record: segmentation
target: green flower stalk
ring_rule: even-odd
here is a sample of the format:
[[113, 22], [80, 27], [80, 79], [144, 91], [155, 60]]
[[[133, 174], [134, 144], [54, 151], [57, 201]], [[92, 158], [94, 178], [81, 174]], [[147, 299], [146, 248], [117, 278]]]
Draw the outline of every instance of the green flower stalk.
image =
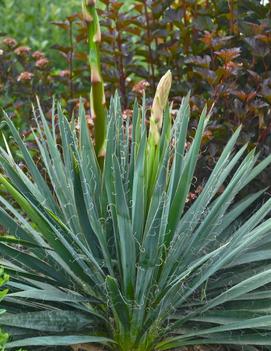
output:
[[94, 120], [94, 128], [95, 150], [100, 163], [101, 163], [104, 157], [105, 150], [106, 128], [106, 119], [107, 113], [105, 96], [104, 91], [104, 85], [101, 72], [100, 56], [99, 47], [101, 40], [101, 34], [99, 20], [95, 5], [97, 0], [82, 0], [82, 5], [83, 15], [88, 27], [88, 35], [89, 53], [88, 57], [91, 71], [91, 90], [90, 95], [91, 109], [91, 113]]

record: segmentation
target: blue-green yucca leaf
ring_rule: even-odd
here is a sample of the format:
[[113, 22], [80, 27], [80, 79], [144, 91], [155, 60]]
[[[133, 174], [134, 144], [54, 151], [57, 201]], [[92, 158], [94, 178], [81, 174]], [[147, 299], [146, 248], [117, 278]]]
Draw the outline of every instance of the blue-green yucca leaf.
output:
[[176, 231], [178, 233], [184, 229], [182, 226], [188, 218], [190, 222], [189, 231], [186, 231], [187, 235], [183, 237], [183, 243], [187, 240], [198, 224], [201, 219], [201, 213], [204, 213], [204, 209], [207, 208], [210, 202], [216, 194], [218, 190], [242, 156], [246, 149], [246, 145], [241, 148], [232, 159], [230, 159], [231, 153], [237, 138], [240, 132], [240, 129], [237, 129], [225, 148], [215, 167], [205, 185], [196, 202], [194, 202], [184, 215], [183, 220], [179, 222], [178, 227]]
[[5, 121], [6, 121], [14, 139], [20, 148], [20, 150], [22, 153], [27, 166], [29, 171], [34, 179], [39, 189], [42, 193], [44, 197], [44, 201], [48, 202], [48, 206], [53, 208], [51, 209], [57, 211], [52, 195], [48, 186], [46, 182], [40, 173], [34, 161], [22, 140], [18, 132], [8, 116], [8, 115], [4, 114]]
[[130, 329], [130, 320], [128, 302], [124, 300], [124, 298], [121, 293], [118, 286], [117, 281], [113, 278], [109, 276], [106, 279], [106, 285], [108, 293], [109, 301], [112, 307], [113, 312], [115, 316], [115, 322], [117, 323], [118, 327], [119, 328], [125, 331], [125, 333], [128, 333]]
[[[211, 175], [210, 178], [214, 178], [211, 185], [208, 181], [198, 199], [187, 211], [179, 223], [172, 241], [175, 242], [175, 248], [169, 251], [167, 262], [167, 264], [163, 266], [164, 270], [162, 277], [162, 282], [172, 271], [173, 266], [175, 263], [175, 268], [179, 256], [184, 254], [185, 248], [189, 253], [188, 248], [192, 246], [193, 250], [190, 254], [198, 253], [191, 242], [197, 239], [202, 247], [204, 247], [208, 241], [204, 238], [197, 238], [197, 233], [206, 235], [212, 231], [208, 230], [202, 230], [196, 229], [199, 223], [201, 222], [201, 228], [208, 225], [207, 219], [209, 215], [209, 219], [214, 215], [216, 210], [222, 211], [223, 207], [218, 205], [219, 203], [215, 203], [206, 211], [209, 202], [215, 195], [220, 186], [221, 186], [229, 173], [240, 158], [244, 151], [243, 147], [229, 163], [226, 162], [225, 157], [223, 153]], [[226, 148], [230, 152], [233, 146], [231, 139]], [[221, 218], [221, 213], [218, 213], [213, 221], [215, 224], [219, 215]], [[219, 197], [218, 201], [223, 204], [223, 199]], [[230, 201], [224, 201], [224, 203], [230, 205]], [[216, 235], [220, 228], [216, 228]], [[233, 195], [233, 192], [228, 192], [228, 194]], [[235, 132], [234, 138], [235, 140], [237, 134]], [[221, 164], [223, 167], [219, 169]], [[178, 234], [182, 232], [182, 236]], [[220, 225], [223, 226], [223, 221]], [[202, 221], [204, 217], [206, 220]], [[191, 239], [192, 234], [193, 234], [193, 238]], [[181, 267], [177, 264], [180, 269]], [[223, 213], [226, 209], [225, 207]]]
[[21, 267], [31, 272], [33, 270], [51, 277], [63, 284], [65, 281], [61, 275], [57, 272], [45, 262], [37, 258], [12, 247], [8, 245], [1, 243], [0, 244], [2, 257], [8, 259], [13, 262], [15, 262]]
[[[31, 199], [35, 201], [34, 199], [38, 200], [40, 202], [44, 202], [44, 198], [43, 196], [38, 189], [28, 178], [15, 162], [13, 158], [8, 156], [8, 154], [2, 149], [0, 149], [0, 153], [5, 157], [1, 157], [1, 163], [2, 167], [5, 171], [9, 178], [19, 191], [26, 196], [31, 197]], [[20, 176], [17, 176], [19, 172]]]
[[200, 149], [200, 145], [207, 119], [206, 118], [207, 113], [206, 108], [202, 112], [196, 134], [191, 146], [185, 157], [184, 162], [183, 170], [180, 176], [176, 190], [172, 202], [169, 214], [167, 229], [166, 244], [170, 242], [171, 237], [172, 237], [176, 227], [179, 219], [183, 211], [185, 204], [186, 199], [188, 195], [194, 174], [195, 169], [198, 155]]
[[266, 189], [263, 190], [258, 192], [254, 194], [249, 195], [244, 199], [238, 202], [224, 215], [224, 219], [220, 226], [216, 228], [217, 238], [221, 239], [222, 243], [226, 241], [228, 237], [226, 234], [227, 232], [231, 233], [234, 229], [234, 224], [241, 214], [247, 210], [253, 203], [261, 197], [266, 190]]
[[[1, 217], [2, 219], [1, 223], [4, 225], [9, 232], [14, 233], [19, 238], [24, 238], [29, 240], [33, 243], [37, 243], [40, 249], [34, 250], [33, 249], [33, 253], [38, 259], [42, 260], [47, 256], [47, 261], [52, 268], [53, 266], [53, 271], [59, 275], [57, 282], [68, 286], [70, 282], [69, 281], [66, 276], [65, 269], [62, 270], [60, 263], [62, 263], [59, 256], [55, 252], [54, 250], [50, 249], [48, 255], [48, 246], [46, 242], [42, 238], [39, 232], [37, 232], [19, 212], [15, 209], [4, 199], [0, 196], [0, 201], [15, 218], [18, 222], [13, 221], [11, 226], [10, 223], [11, 218], [2, 208], [1, 213], [5, 214], [5, 216]], [[25, 261], [24, 260], [18, 264], [24, 265]], [[24, 227], [27, 230], [23, 230]], [[9, 256], [10, 259], [13, 256]], [[32, 265], [31, 268], [35, 268]], [[18, 258], [21, 256], [19, 254]]]
[[170, 201], [172, 204], [173, 196], [171, 195], [175, 194], [176, 190], [181, 174], [183, 170], [184, 162], [185, 150], [187, 130], [190, 117], [190, 107], [189, 102], [190, 94], [188, 94], [182, 101], [181, 105], [177, 113], [177, 115], [172, 128], [172, 133], [174, 137], [175, 141], [175, 145], [174, 159], [173, 161], [174, 167], [172, 167], [172, 176], [171, 174], [172, 182], [172, 187], [168, 190], [170, 190]]
[[[190, 241], [188, 245], [186, 245], [185, 252], [181, 253], [184, 255], [184, 262], [185, 260], [185, 255], [191, 255], [191, 248], [195, 251], [197, 255], [199, 254], [198, 250], [203, 250], [207, 244], [209, 237], [208, 233], [212, 232], [213, 227], [215, 226], [221, 217], [226, 211], [229, 205], [233, 200], [235, 196], [238, 191], [238, 187], [242, 182], [247, 173], [247, 169], [242, 167], [242, 164], [236, 172], [235, 176], [230, 182], [223, 193], [215, 202], [205, 217], [203, 221], [194, 232], [193, 237]], [[250, 164], [246, 161], [245, 164], [247, 166]], [[203, 239], [205, 242], [204, 244]]]
[[5, 227], [7, 231], [7, 233], [12, 233], [17, 232], [17, 234], [16, 236], [18, 240], [22, 239], [23, 240], [30, 240], [28, 241], [32, 243], [35, 242], [31, 240], [31, 234], [30, 234], [15, 221], [3, 208], [0, 208], [0, 211], [1, 223], [5, 223]]
[[[80, 212], [78, 215], [84, 228], [84, 235], [88, 241], [89, 244], [88, 253], [91, 254], [91, 258], [99, 270], [97, 262], [103, 260], [107, 267], [109, 272], [114, 275], [112, 268], [112, 264], [108, 250], [106, 234], [102, 225], [101, 224], [100, 219], [93, 203], [93, 198], [91, 195], [88, 184], [82, 169], [81, 163], [79, 163], [80, 171], [76, 165], [75, 172], [75, 198], [78, 204], [78, 208]], [[94, 258], [93, 253], [95, 256]]]
[[78, 332], [82, 330], [87, 326], [90, 326], [91, 322], [91, 318], [81, 313], [78, 313], [74, 311], [56, 310], [46, 311], [32, 312], [22, 313], [14, 315], [6, 314], [2, 317], [0, 317], [0, 324], [4, 326], [22, 327], [26, 329], [30, 329], [45, 332]]
[[[245, 309], [246, 315], [240, 316], [240, 310], [242, 313], [242, 308], [238, 307], [238, 303], [234, 303], [235, 308], [240, 308], [238, 312], [238, 322], [226, 323], [227, 319], [223, 319], [218, 320], [221, 312], [222, 311], [214, 312], [212, 318], [204, 318], [204, 312], [227, 301], [231, 301], [250, 291], [258, 288], [270, 282], [270, 270], [257, 274], [245, 280], [223, 293], [219, 296], [205, 304], [200, 310], [195, 313], [199, 313], [199, 317], [195, 319], [198, 320], [216, 323], [225, 324], [225, 326], [211, 328], [203, 330], [201, 329], [194, 332], [189, 335], [189, 333], [175, 338], [168, 342], [161, 343], [161, 349], [166, 349], [174, 347], [182, 346], [188, 342], [183, 340], [192, 337], [197, 337], [200, 335], [205, 335], [210, 336], [209, 343], [216, 343], [211, 339], [215, 340], [216, 334], [217, 332], [226, 331], [232, 331], [240, 329], [243, 330], [247, 329], [264, 328], [270, 329], [270, 317], [269, 313], [266, 309], [260, 310], [253, 309], [253, 306], [249, 307], [249, 304], [244, 305]], [[228, 313], [226, 312], [229, 319], [233, 319], [236, 311], [229, 309]], [[177, 321], [175, 325], [179, 325], [181, 321], [187, 318], [192, 318], [191, 317], [180, 317]], [[253, 339], [251, 339], [250, 344], [254, 344]], [[236, 335], [236, 341], [240, 336], [241, 335]], [[262, 341], [265, 333], [263, 330]], [[213, 332], [215, 336], [211, 336]], [[258, 345], [265, 345], [261, 343]], [[262, 314], [264, 316], [258, 316]]]
[[[0, 180], [5, 187], [6, 190], [10, 192], [10, 193], [22, 208], [41, 231], [45, 240], [47, 240], [61, 258], [67, 263], [68, 263], [68, 267], [67, 267], [65, 263], [65, 269], [68, 268], [69, 267], [69, 273], [77, 282], [81, 284], [83, 289], [88, 283], [88, 281], [93, 275], [92, 271], [88, 268], [86, 263], [81, 259], [75, 261], [76, 257], [76, 252], [72, 246], [68, 242], [65, 236], [58, 225], [59, 221], [54, 220], [58, 217], [53, 216], [50, 220], [45, 214], [40, 212], [38, 208], [35, 205], [28, 202], [4, 177], [0, 176]], [[74, 238], [75, 242], [77, 242], [77, 238]], [[88, 273], [89, 275], [85, 274]]]
[[80, 102], [79, 117], [80, 128], [79, 133], [79, 146], [80, 164], [82, 168], [82, 172], [88, 180], [88, 187], [92, 194], [95, 199], [93, 204], [99, 212], [101, 205], [101, 198], [97, 195], [100, 194], [102, 185], [101, 182], [101, 173], [97, 159], [95, 155], [95, 150], [93, 144], [91, 140], [84, 109], [82, 102]]
[[[23, 282], [27, 281], [31, 283], [31, 288], [40, 286], [36, 284], [45, 283], [50, 284], [50, 286], [55, 287], [58, 283], [54, 280], [48, 277], [49, 276], [43, 277], [42, 275], [38, 275], [34, 273], [29, 273], [27, 270], [27, 272], [12, 262], [8, 261], [1, 260], [0, 262], [1, 264], [4, 268], [7, 273], [8, 274], [16, 279], [15, 276], [20, 276], [20, 280]], [[68, 288], [68, 284], [61, 284], [61, 282], [60, 281], [58, 288]], [[8, 286], [12, 286], [13, 282], [9, 282]]]
[[204, 330], [196, 330], [192, 333], [188, 333], [184, 336], [173, 338], [172, 341], [176, 340], [178, 342], [177, 343], [182, 341], [183, 340], [188, 338], [189, 339], [192, 337], [196, 337], [200, 336], [207, 335], [229, 331], [250, 329], [254, 328], [269, 327], [271, 326], [271, 321], [269, 316], [262, 316], [260, 317], [250, 318], [245, 321], [241, 320], [241, 321], [232, 322], [222, 326], [217, 327], [209, 328], [203, 331]]
[[91, 255], [95, 254], [96, 258], [100, 256], [99, 250], [99, 246], [96, 235], [92, 228], [91, 223], [89, 219], [88, 212], [88, 208], [85, 202], [81, 200], [84, 199], [84, 193], [89, 191], [85, 189], [87, 185], [84, 186], [85, 182], [85, 178], [82, 170], [80, 173], [80, 166], [78, 161], [73, 156], [73, 182], [74, 196], [77, 209], [78, 216], [81, 227], [82, 233], [86, 239], [88, 248], [87, 251], [92, 253]]
[[52, 250], [51, 248], [47, 247], [41, 247], [40, 245], [34, 244], [31, 242], [26, 240], [22, 240], [15, 237], [14, 236], [6, 235], [2, 234], [4, 235], [0, 236], [0, 242], [16, 244], [17, 245], [25, 246], [39, 249], [40, 250], [42, 248], [46, 250]]
[[132, 223], [133, 227], [132, 229], [134, 234], [139, 241], [142, 239], [145, 222], [144, 220], [145, 216], [146, 208], [146, 187], [144, 175], [144, 165], [146, 161], [146, 152], [145, 154], [147, 140], [145, 135], [142, 136], [139, 147], [137, 157], [135, 157], [135, 161], [133, 163], [133, 167], [134, 171], [133, 178], [132, 199], [138, 199], [132, 205]]
[[[262, 287], [270, 282], [270, 268], [266, 272], [263, 268], [257, 274], [251, 277], [251, 273], [248, 279], [242, 279], [235, 285], [221, 293], [221, 295], [215, 297], [207, 302], [202, 306], [192, 312], [188, 315], [180, 318], [175, 322], [175, 326], [181, 325], [186, 321], [198, 314], [201, 314], [215, 307], [237, 298], [247, 293], [260, 287]], [[224, 255], [219, 252], [219, 258], [217, 259], [215, 264], [210, 263], [207, 265], [206, 274], [210, 274], [214, 270], [216, 265], [221, 265], [221, 262], [225, 262], [225, 260], [229, 260], [232, 256], [236, 255], [236, 252], [232, 252], [232, 245], [225, 246], [225, 251]], [[269, 223], [265, 223], [251, 233], [252, 240], [254, 239], [253, 234], [261, 235], [269, 233], [267, 228], [270, 228], [270, 220]], [[189, 287], [191, 291], [195, 290], [197, 285], [202, 283], [206, 278], [206, 275], [198, 278], [194, 279], [196, 285]], [[183, 297], [179, 299], [179, 304], [184, 302], [188, 295], [189, 297], [190, 293], [189, 289], [186, 295], [184, 291]], [[240, 252], [241, 248], [245, 246], [243, 242], [238, 248], [237, 244], [235, 250]], [[250, 305], [247, 305], [248, 310]]]
[[115, 187], [114, 188], [115, 198], [114, 200], [115, 204], [117, 221], [118, 231], [118, 239], [120, 247], [119, 251], [121, 256], [121, 264], [123, 280], [123, 286], [126, 298], [132, 298], [134, 293], [135, 276], [136, 268], [136, 243], [133, 237], [131, 221], [130, 214], [122, 180], [120, 165], [116, 156], [113, 156], [113, 170]]
[[9, 298], [16, 297], [20, 297], [24, 298], [41, 300], [46, 301], [78, 302], [80, 301], [83, 302], [87, 302], [89, 298], [67, 292], [63, 292], [63, 291], [51, 288], [51, 289], [46, 290], [29, 288], [25, 291], [21, 291], [9, 294]]
[[[42, 140], [44, 144], [38, 143], [40, 150], [50, 178], [63, 213], [67, 221], [70, 225], [75, 233], [80, 236], [81, 235], [80, 228], [74, 196], [71, 196], [70, 190], [72, 189], [73, 174], [71, 165], [65, 165], [65, 160], [67, 163], [69, 158], [71, 158], [71, 149], [74, 142], [70, 128], [70, 127], [63, 115], [61, 113], [59, 116], [63, 139], [63, 147], [66, 146], [65, 156], [62, 159], [60, 151], [57, 144], [54, 141], [53, 133], [51, 131], [44, 115], [39, 105], [39, 112], [44, 132]], [[67, 147], [67, 135], [68, 133], [70, 142]], [[65, 124], [65, 131], [63, 130]], [[82, 238], [84, 240], [83, 235]]]
[[[112, 155], [114, 155], [116, 151], [115, 128], [115, 122], [113, 118], [113, 111], [109, 119], [107, 135], [107, 150], [110, 151], [105, 154], [103, 177], [102, 182], [102, 196], [104, 200], [104, 213], [107, 217], [109, 214], [108, 222], [108, 226], [112, 228], [108, 232], [108, 241], [113, 242], [112, 249], [114, 250], [113, 257], [116, 257], [116, 264], [118, 274], [120, 275], [122, 270], [121, 265], [121, 260], [120, 243], [119, 239], [118, 230], [116, 207], [114, 205], [114, 194], [113, 169], [113, 160]], [[112, 110], [113, 103], [111, 103], [111, 108]]]
[[135, 293], [135, 300], [138, 306], [134, 316], [139, 326], [143, 321], [144, 312], [147, 301], [145, 297], [156, 282], [157, 268], [157, 262], [159, 262], [159, 256], [162, 261], [162, 254], [163, 252], [161, 243], [163, 240], [164, 233], [161, 229], [159, 233], [156, 228], [164, 228], [161, 224], [164, 220], [164, 209], [167, 205], [165, 190], [167, 175], [167, 167], [169, 156], [169, 152], [165, 153], [163, 161], [163, 167], [160, 168], [152, 199], [150, 205], [145, 225], [145, 229], [140, 250], [140, 257], [138, 263], [138, 269]]
[[63, 164], [67, 173], [67, 179], [71, 180], [75, 177], [73, 172], [74, 170], [72, 166], [73, 164], [73, 156], [75, 152], [76, 154], [75, 145], [75, 141], [71, 132], [69, 123], [68, 122], [65, 118], [61, 109], [59, 105], [58, 104], [57, 114], [58, 112], [59, 120], [59, 124], [60, 134], [62, 142]]
[[[0, 150], [1, 186], [12, 196], [17, 205], [0, 196], [0, 222], [8, 232], [0, 241], [0, 263], [11, 277], [6, 285], [10, 292], [1, 303], [8, 313], [6, 318], [0, 316], [0, 324], [14, 336], [6, 347], [48, 346], [50, 350], [59, 345], [72, 345], [88, 343], [105, 344], [109, 349], [143, 351], [164, 350], [188, 345], [220, 343], [242, 345], [270, 345], [271, 291], [271, 220], [264, 220], [269, 214], [271, 199], [248, 216], [250, 207], [259, 201], [262, 191], [235, 202], [235, 196], [271, 162], [271, 156], [258, 163], [254, 149], [246, 155], [246, 144], [234, 153], [234, 148], [240, 128], [231, 137], [197, 199], [189, 207], [186, 202], [200, 153], [201, 139], [209, 119], [206, 109], [202, 113], [194, 139], [189, 149], [185, 146], [190, 114], [189, 95], [184, 98], [176, 118], [172, 122], [170, 108], [166, 108], [156, 145], [151, 145], [146, 120], [146, 104], [144, 96], [142, 106], [135, 102], [132, 121], [123, 122], [120, 100], [117, 94], [111, 101], [108, 117], [106, 144], [103, 166], [98, 162], [93, 141], [89, 133], [84, 109], [81, 102], [78, 119], [69, 123], [58, 104], [52, 110], [60, 116], [58, 126], [53, 113], [51, 125], [46, 119], [40, 107], [36, 112], [37, 130], [34, 134], [38, 146], [42, 172], [36, 165], [19, 134], [7, 116], [7, 123], [24, 157], [28, 172], [24, 173], [16, 163], [8, 146]], [[218, 192], [224, 184], [224, 193]]]
[[163, 158], [163, 155], [168, 148], [168, 144], [170, 140], [171, 136], [171, 129], [172, 121], [171, 112], [172, 108], [167, 105], [165, 111], [163, 121], [162, 129], [161, 133], [160, 148], [160, 157], [162, 156]]
[[5, 346], [8, 348], [22, 347], [29, 346], [68, 346], [82, 344], [95, 343], [108, 345], [106, 344], [114, 342], [108, 338], [98, 336], [76, 335], [70, 335], [64, 336], [52, 335], [50, 336], [45, 336], [29, 338], [22, 339], [17, 341], [10, 342]]
[[137, 156], [138, 144], [139, 137], [138, 136], [140, 129], [140, 123], [139, 108], [137, 100], [135, 100], [133, 107], [132, 126], [131, 144], [130, 159], [129, 172], [130, 182], [129, 180], [130, 187], [133, 183], [134, 171], [136, 156]]

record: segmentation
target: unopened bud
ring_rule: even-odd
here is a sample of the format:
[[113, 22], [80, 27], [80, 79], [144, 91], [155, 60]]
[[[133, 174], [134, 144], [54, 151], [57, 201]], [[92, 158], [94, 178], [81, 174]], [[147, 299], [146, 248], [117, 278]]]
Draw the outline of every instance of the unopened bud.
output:
[[160, 130], [162, 126], [163, 120], [163, 112], [166, 106], [172, 82], [172, 75], [170, 70], [168, 70], [166, 74], [162, 77], [158, 84], [153, 102], [151, 111], [150, 126], [150, 134], [152, 134], [154, 138], [155, 142], [155, 144], [157, 144], [160, 136]]
[[158, 125], [159, 129], [160, 128], [162, 127], [163, 115], [163, 111], [165, 108], [167, 103], [170, 90], [172, 82], [172, 75], [170, 70], [168, 70], [166, 74], [162, 77], [158, 84], [153, 102], [152, 109], [152, 117]]

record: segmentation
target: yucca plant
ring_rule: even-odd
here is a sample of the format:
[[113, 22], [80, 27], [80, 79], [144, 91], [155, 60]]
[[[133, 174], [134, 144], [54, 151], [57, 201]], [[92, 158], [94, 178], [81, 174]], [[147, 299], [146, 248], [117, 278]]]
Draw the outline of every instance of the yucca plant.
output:
[[[200, 151], [201, 140], [210, 115], [205, 108], [200, 117], [197, 129], [190, 147], [185, 144], [190, 115], [189, 96], [184, 98], [176, 118], [172, 121], [170, 108], [165, 105], [172, 76], [168, 72], [158, 87], [150, 119], [151, 128], [146, 127], [146, 107], [135, 102], [132, 119], [123, 121], [120, 101], [117, 95], [112, 99], [109, 111], [104, 163], [101, 167], [88, 131], [84, 108], [80, 107], [79, 120], [68, 121], [59, 106], [54, 110], [51, 129], [40, 107], [34, 113], [37, 124], [35, 136], [43, 166], [38, 168], [9, 117], [5, 114], [5, 120], [21, 152], [27, 169], [26, 174], [15, 161], [7, 143], [0, 156], [2, 190], [9, 194], [8, 200], [1, 196], [0, 223], [6, 228], [7, 234], [0, 237], [1, 264], [11, 279], [6, 284], [10, 291], [2, 303], [7, 312], [0, 320], [0, 326], [13, 336], [6, 348], [45, 346], [49, 348], [62, 345], [76, 346], [87, 349], [92, 342], [110, 350], [133, 351], [165, 350], [177, 347], [201, 344], [271, 345], [271, 219], [264, 220], [270, 210], [271, 199], [248, 216], [247, 212], [264, 191], [251, 195], [235, 203], [235, 196], [271, 162], [271, 156], [258, 163], [254, 149], [246, 155], [246, 145], [234, 153], [234, 147], [240, 128], [233, 134], [199, 196], [188, 209], [186, 203]], [[226, 190], [219, 191], [223, 184]]]

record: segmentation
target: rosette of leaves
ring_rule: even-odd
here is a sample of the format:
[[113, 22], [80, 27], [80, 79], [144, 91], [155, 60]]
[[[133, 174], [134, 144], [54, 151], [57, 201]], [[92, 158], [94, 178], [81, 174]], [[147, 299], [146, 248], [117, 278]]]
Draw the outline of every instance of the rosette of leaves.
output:
[[[17, 165], [8, 147], [0, 149], [1, 179], [2, 188], [18, 203], [14, 206], [1, 195], [0, 222], [6, 229], [7, 235], [0, 237], [1, 263], [10, 277], [9, 294], [2, 303], [7, 312], [0, 320], [0, 324], [12, 337], [6, 348], [44, 346], [52, 349], [56, 346], [76, 346], [87, 349], [93, 343], [114, 350], [163, 350], [190, 345], [209, 344], [259, 345], [271, 346], [270, 323], [271, 267], [270, 240], [271, 220], [265, 219], [270, 211], [271, 199], [248, 216], [241, 216], [261, 197], [262, 191], [235, 202], [235, 196], [271, 162], [271, 156], [256, 165], [257, 157], [254, 149], [246, 154], [246, 144], [236, 153], [234, 147], [241, 128], [234, 132], [223, 151], [203, 189], [191, 206], [187, 206], [186, 200], [192, 184], [203, 134], [210, 117], [205, 108], [201, 114], [195, 135], [190, 147], [185, 144], [190, 115], [189, 96], [185, 97], [174, 121], [166, 104], [170, 81], [169, 72], [159, 85], [152, 109], [152, 128], [146, 128], [146, 111], [144, 103], [140, 107], [135, 101], [132, 119], [123, 122], [120, 100], [117, 95], [111, 99], [107, 123], [104, 164], [100, 167], [93, 140], [89, 136], [84, 108], [81, 104], [78, 123], [68, 120], [57, 106], [58, 126], [54, 115], [51, 129], [40, 107], [35, 117], [37, 124], [36, 139], [43, 168], [41, 173], [11, 120], [5, 115], [5, 120], [22, 154], [27, 168], [26, 173]], [[226, 189], [219, 193], [222, 184]], [[57, 127], [61, 138], [57, 138]]]

